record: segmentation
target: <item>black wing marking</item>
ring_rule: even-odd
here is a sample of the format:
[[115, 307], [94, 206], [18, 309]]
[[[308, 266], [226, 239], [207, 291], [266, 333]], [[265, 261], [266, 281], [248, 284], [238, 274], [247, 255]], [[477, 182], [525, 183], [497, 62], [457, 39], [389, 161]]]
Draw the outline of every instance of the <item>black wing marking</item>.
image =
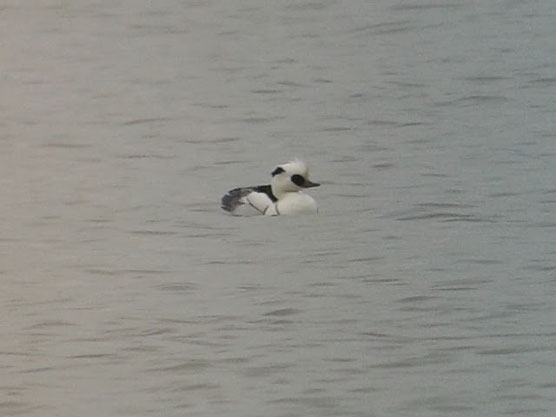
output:
[[222, 197], [221, 202], [221, 208], [226, 211], [232, 212], [239, 206], [245, 204], [245, 202], [241, 200], [253, 191], [257, 192], [264, 193], [270, 198], [272, 202], [276, 202], [277, 200], [276, 196], [272, 192], [271, 185], [258, 185], [260, 186], [241, 187], [233, 189], [229, 191]]
[[226, 211], [232, 212], [239, 206], [245, 203], [241, 200], [252, 191], [254, 189], [246, 187], [247, 188], [236, 188], [229, 191], [222, 197], [221, 202], [221, 208]]
[[255, 191], [267, 194], [267, 195], [271, 200], [273, 202], [279, 201], [278, 200], [274, 194], [273, 195], [271, 185], [259, 185], [261, 186], [253, 187], [253, 188]]

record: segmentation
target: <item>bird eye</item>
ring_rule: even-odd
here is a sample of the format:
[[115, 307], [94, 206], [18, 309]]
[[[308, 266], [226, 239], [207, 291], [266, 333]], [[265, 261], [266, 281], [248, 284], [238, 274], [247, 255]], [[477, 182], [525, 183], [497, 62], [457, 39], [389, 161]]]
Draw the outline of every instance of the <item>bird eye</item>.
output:
[[295, 184], [301, 187], [303, 186], [305, 182], [305, 178], [302, 176], [298, 174], [296, 174], [291, 177], [291, 181]]

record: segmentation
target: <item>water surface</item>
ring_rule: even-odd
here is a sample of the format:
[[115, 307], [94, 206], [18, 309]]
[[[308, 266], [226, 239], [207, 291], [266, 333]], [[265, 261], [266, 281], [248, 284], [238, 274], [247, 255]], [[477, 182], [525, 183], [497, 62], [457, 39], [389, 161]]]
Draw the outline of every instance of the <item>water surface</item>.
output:
[[[293, 1], [93, 1], [5, 1], [0, 8], [0, 257], [2, 336], [0, 343], [0, 414], [14, 416], [417, 416], [552, 415], [554, 411], [556, 233], [555, 94], [556, 78], [555, 9], [549, 0], [527, 2]], [[307, 159], [313, 179], [324, 185], [311, 191], [321, 206], [318, 216], [247, 218], [228, 217], [218, 209], [219, 198], [228, 188], [265, 182], [274, 166], [296, 156]]]

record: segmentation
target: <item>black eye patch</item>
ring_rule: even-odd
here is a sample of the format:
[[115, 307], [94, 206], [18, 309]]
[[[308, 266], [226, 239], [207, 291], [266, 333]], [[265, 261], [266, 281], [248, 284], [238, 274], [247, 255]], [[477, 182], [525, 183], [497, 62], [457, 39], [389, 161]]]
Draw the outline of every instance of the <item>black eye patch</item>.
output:
[[286, 171], [283, 168], [279, 167], [278, 167], [270, 174], [274, 177], [274, 176], [284, 172]]
[[305, 178], [303, 176], [296, 174], [291, 177], [291, 181], [295, 184], [301, 187], [303, 186], [305, 182]]

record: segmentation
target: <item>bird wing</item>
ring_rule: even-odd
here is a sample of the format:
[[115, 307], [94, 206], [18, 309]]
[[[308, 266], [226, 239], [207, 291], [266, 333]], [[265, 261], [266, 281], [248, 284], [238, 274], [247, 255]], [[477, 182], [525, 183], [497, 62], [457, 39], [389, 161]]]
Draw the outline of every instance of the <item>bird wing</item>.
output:
[[[221, 204], [222, 209], [236, 215], [264, 214], [269, 207], [273, 205], [276, 198], [272, 193], [270, 185], [262, 185], [260, 186], [241, 187], [230, 190], [222, 197]], [[251, 208], [251, 213], [248, 212]], [[252, 212], [254, 208], [255, 213]]]

